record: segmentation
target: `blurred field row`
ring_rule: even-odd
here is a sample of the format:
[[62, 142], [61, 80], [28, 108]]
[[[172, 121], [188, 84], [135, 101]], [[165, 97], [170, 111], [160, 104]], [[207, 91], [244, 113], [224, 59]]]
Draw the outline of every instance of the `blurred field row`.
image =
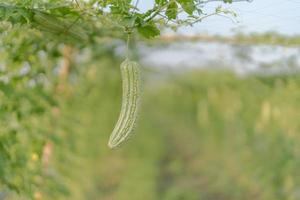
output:
[[66, 174], [73, 174], [67, 184], [72, 188], [69, 199], [95, 199], [108, 200], [119, 199], [124, 200], [155, 199], [178, 200], [183, 199], [194, 200], [229, 200], [252, 199], [271, 200], [275, 199], [291, 200], [300, 198], [300, 174], [298, 169], [300, 165], [299, 131], [300, 127], [298, 121], [300, 113], [299, 98], [300, 79], [298, 75], [270, 77], [249, 76], [242, 78], [226, 71], [207, 71], [195, 70], [171, 76], [167, 76], [158, 83], [152, 84], [154, 74], [145, 74], [143, 103], [138, 124], [135, 133], [130, 140], [119, 149], [112, 151], [107, 148], [107, 139], [118, 115], [121, 98], [121, 87], [117, 68], [111, 68], [111, 64], [118, 65], [110, 61], [100, 68], [90, 68], [91, 72], [86, 72], [90, 77], [90, 87], [81, 88], [67, 106], [65, 112], [70, 116], [78, 121], [72, 133], [73, 141], [80, 150], [73, 159], [78, 162], [66, 170]]

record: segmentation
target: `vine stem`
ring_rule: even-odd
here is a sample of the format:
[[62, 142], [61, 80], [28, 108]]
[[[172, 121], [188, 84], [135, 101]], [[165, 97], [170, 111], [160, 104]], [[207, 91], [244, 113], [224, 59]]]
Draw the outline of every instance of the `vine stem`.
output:
[[130, 40], [131, 34], [129, 33], [127, 33], [127, 37], [126, 50], [126, 58], [129, 59], [130, 59]]

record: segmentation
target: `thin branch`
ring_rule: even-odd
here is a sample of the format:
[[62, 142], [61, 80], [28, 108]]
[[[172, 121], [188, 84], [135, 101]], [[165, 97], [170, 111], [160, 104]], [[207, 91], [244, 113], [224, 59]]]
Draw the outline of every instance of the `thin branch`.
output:
[[136, 0], [135, 7], [136, 9], [138, 7], [139, 1], [140, 0]]
[[199, 18], [191, 23], [191, 25], [193, 25], [197, 23], [202, 21], [202, 20], [212, 16], [217, 15], [223, 12], [221, 11], [216, 11], [216, 12], [208, 14]]
[[158, 10], [151, 16], [146, 20], [144, 21], [148, 22], [155, 18], [156, 16], [160, 14], [160, 12], [161, 12], [166, 8], [172, 3], [175, 1], [172, 0], [170, 1], [164, 5], [158, 8]]
[[216, 14], [219, 16], [224, 17], [230, 20], [231, 22], [236, 23], [238, 22], [234, 20], [232, 20], [234, 19], [230, 17], [225, 15], [220, 14]]

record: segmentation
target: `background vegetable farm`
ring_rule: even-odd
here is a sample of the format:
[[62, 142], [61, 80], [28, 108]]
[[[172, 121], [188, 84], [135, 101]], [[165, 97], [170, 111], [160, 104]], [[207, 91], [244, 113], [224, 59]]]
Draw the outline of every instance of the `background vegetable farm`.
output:
[[[10, 18], [10, 22], [1, 22], [0, 47], [0, 199], [65, 199], [138, 200], [143, 199], [186, 200], [239, 200], [244, 199], [275, 200], [295, 200], [300, 198], [300, 149], [299, 145], [300, 79], [296, 69], [291, 73], [282, 73], [270, 75], [258, 74], [239, 75], [227, 69], [211, 70], [213, 64], [203, 69], [187, 68], [182, 66], [181, 70], [158, 69], [146, 64], [142, 66], [143, 86], [142, 104], [136, 129], [132, 138], [118, 149], [112, 150], [107, 147], [107, 141], [117, 119], [121, 105], [122, 86], [119, 66], [124, 57], [119, 48], [123, 49], [124, 43], [120, 40], [124, 37], [115, 26], [100, 30], [96, 24], [87, 37], [92, 39], [80, 44], [66, 36], [57, 37], [23, 23], [14, 23], [15, 18]], [[260, 36], [236, 36], [232, 48], [262, 45], [296, 46], [299, 41], [298, 37], [285, 37], [274, 33]], [[162, 38], [150, 42], [140, 38], [145, 46], [166, 45], [173, 42]], [[227, 38], [213, 37], [214, 42], [228, 42]], [[142, 61], [136, 44], [134, 55], [138, 61]], [[76, 18], [76, 13], [72, 13], [68, 19]], [[64, 12], [59, 9], [52, 12]], [[168, 13], [172, 19], [174, 13]], [[82, 25], [91, 28], [90, 24]], [[290, 66], [295, 67], [291, 61]]]

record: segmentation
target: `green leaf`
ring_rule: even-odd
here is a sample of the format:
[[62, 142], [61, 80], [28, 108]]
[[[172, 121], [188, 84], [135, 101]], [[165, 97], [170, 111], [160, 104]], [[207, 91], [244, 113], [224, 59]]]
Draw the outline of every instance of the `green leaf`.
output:
[[155, 3], [158, 5], [163, 5], [168, 1], [166, 0], [155, 0]]
[[137, 28], [140, 35], [141, 34], [143, 37], [148, 38], [152, 38], [156, 36], [160, 35], [160, 31], [156, 26], [154, 23], [155, 22], [150, 22], [144, 25], [140, 26]]
[[222, 0], [226, 3], [232, 3], [234, 1], [230, 0]]
[[121, 22], [123, 26], [128, 27], [132, 27], [134, 24], [137, 18], [137, 16], [127, 16], [123, 18]]
[[178, 7], [176, 2], [172, 2], [168, 7], [166, 11], [166, 13], [165, 13], [169, 20], [174, 19], [176, 19], [178, 12]]
[[196, 9], [196, 7], [193, 0], [178, 0], [176, 1], [180, 4], [184, 11], [190, 15], [194, 14], [193, 13]]

